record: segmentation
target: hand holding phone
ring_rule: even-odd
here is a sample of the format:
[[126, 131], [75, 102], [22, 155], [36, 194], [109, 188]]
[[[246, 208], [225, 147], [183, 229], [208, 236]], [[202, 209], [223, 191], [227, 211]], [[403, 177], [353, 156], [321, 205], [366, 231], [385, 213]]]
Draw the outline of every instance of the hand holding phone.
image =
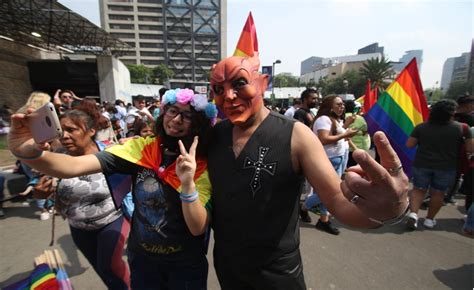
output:
[[62, 136], [62, 132], [59, 120], [54, 106], [52, 103], [48, 103], [29, 114], [27, 117], [28, 122], [31, 133], [35, 142], [39, 144], [49, 142]]

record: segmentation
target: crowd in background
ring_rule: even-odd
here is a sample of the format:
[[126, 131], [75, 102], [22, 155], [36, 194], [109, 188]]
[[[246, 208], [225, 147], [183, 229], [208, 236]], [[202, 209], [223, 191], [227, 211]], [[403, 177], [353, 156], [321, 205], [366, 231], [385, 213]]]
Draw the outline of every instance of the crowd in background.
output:
[[[122, 248], [130, 230], [130, 220], [133, 210], [125, 208], [116, 210], [112, 201], [109, 188], [93, 189], [87, 186], [81, 191], [75, 189], [92, 182], [105, 183], [101, 181], [104, 177], [103, 173], [78, 178], [57, 180], [32, 169], [20, 160], [17, 167], [29, 177], [29, 191], [22, 194], [36, 196], [36, 206], [41, 209], [40, 220], [47, 220], [54, 212], [54, 205], [62, 216], [68, 219], [73, 240], [104, 282], [110, 289], [127, 289], [130, 284], [128, 268], [120, 258], [113, 256], [117, 253], [109, 249]], [[417, 227], [419, 209], [425, 200], [429, 209], [423, 225], [428, 228], [436, 227], [435, 216], [444, 203], [452, 202], [452, 196], [458, 192], [466, 196], [465, 207], [466, 213], [472, 214], [472, 156], [459, 152], [462, 144], [473, 141], [473, 96], [461, 96], [457, 102], [443, 100], [432, 106], [430, 120], [414, 129], [407, 146], [419, 146], [415, 161], [414, 188], [411, 194], [411, 211], [408, 216], [407, 227], [414, 231]], [[179, 108], [176, 112], [161, 103], [167, 89], [163, 89], [153, 103], [147, 102], [143, 96], [136, 96], [130, 105], [119, 99], [112, 103], [105, 102], [98, 104], [94, 100], [78, 98], [72, 90], [58, 90], [52, 100], [59, 114], [64, 134], [60, 141], [51, 143], [51, 150], [77, 156], [99, 152], [111, 144], [122, 143], [131, 138], [153, 136], [157, 133], [156, 127], [166, 116], [175, 118], [178, 114], [183, 122], [189, 119]], [[376, 155], [359, 103], [353, 100], [344, 100], [336, 95], [321, 96], [317, 90], [307, 89], [300, 96], [295, 98], [290, 108], [267, 107], [272, 110], [303, 123], [310, 128], [320, 141], [336, 173], [343, 178], [346, 168], [357, 164], [351, 154], [358, 148]], [[340, 232], [331, 220], [331, 214], [324, 205], [316, 192], [306, 183], [299, 210], [301, 220], [308, 223], [312, 222], [309, 211], [315, 212], [320, 216], [315, 228], [337, 236]], [[34, 92], [23, 107], [18, 112], [26, 112], [27, 108], [37, 109], [52, 99], [46, 93]], [[7, 120], [11, 110], [5, 106], [1, 112], [0, 128], [8, 133]], [[469, 236], [473, 233], [472, 216], [465, 216], [466, 223], [462, 231]], [[93, 191], [95, 195], [93, 203], [87, 203], [90, 208], [82, 208], [88, 198], [85, 194]], [[136, 255], [142, 262], [134, 271], [143, 271], [142, 264], [150, 262], [149, 257]], [[445, 142], [440, 142], [436, 138], [441, 129], [446, 130]], [[469, 160], [462, 170], [459, 164], [462, 159]], [[90, 219], [97, 215], [94, 225], [83, 221]], [[113, 261], [121, 261], [119, 266], [111, 267]], [[185, 202], [189, 196], [181, 196], [181, 200]], [[458, 122], [466, 123], [466, 129]], [[4, 215], [0, 206], [0, 216]]]

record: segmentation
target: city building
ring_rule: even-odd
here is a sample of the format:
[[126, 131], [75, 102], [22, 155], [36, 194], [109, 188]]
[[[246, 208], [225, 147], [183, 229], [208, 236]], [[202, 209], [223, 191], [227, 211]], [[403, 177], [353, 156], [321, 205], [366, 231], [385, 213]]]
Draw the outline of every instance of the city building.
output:
[[[115, 57], [128, 48], [128, 44], [116, 39], [102, 29], [60, 3], [56, 1], [18, 0], [1, 1], [0, 8], [0, 65], [2, 69], [0, 73], [0, 106], [6, 105], [15, 110], [23, 105], [32, 91], [43, 91], [53, 96], [58, 89], [72, 89], [78, 97], [93, 97], [98, 101], [111, 101], [117, 98], [129, 98], [130, 75], [126, 67]], [[76, 55], [82, 55], [81, 59], [77, 59]]]
[[226, 0], [100, 0], [101, 26], [112, 35], [127, 43], [131, 48], [119, 59], [126, 64], [140, 64], [151, 67], [164, 64], [174, 72], [174, 76], [169, 82], [172, 87], [192, 87], [207, 84], [209, 71], [212, 65], [226, 56], [226, 16], [227, 4]]
[[445, 93], [446, 93], [451, 83], [452, 79], [455, 58], [451, 57], [446, 60], [443, 66], [442, 74], [441, 78], [440, 87], [444, 94]]
[[329, 79], [338, 77], [349, 70], [358, 70], [362, 67], [363, 63], [372, 58], [381, 58], [384, 54], [384, 47], [380, 47], [377, 43], [373, 43], [358, 50], [358, 54], [345, 56], [331, 57], [326, 58], [313, 56], [301, 62], [300, 77], [300, 82], [304, 84], [313, 82], [316, 83], [321, 79], [326, 77]]
[[300, 83], [306, 84], [312, 82], [316, 83], [321, 79], [326, 77], [329, 79], [337, 78], [346, 72], [350, 70], [354, 70], [358, 71], [366, 61], [372, 58], [381, 58], [383, 54], [379, 53], [370, 53], [366, 54], [361, 54], [345, 56], [325, 58], [321, 59], [320, 63], [313, 66], [314, 68], [312, 71], [307, 73], [300, 76]]
[[397, 76], [408, 64], [413, 58], [416, 58], [418, 70], [421, 71], [422, 60], [423, 50], [409, 50], [405, 52], [405, 54], [397, 61], [399, 62], [391, 62], [393, 70]]
[[447, 92], [450, 86], [454, 82], [466, 82], [469, 77], [471, 58], [471, 52], [464, 52], [461, 56], [448, 58], [443, 65], [443, 69], [441, 81], [441, 88], [443, 92]]
[[[382, 58], [384, 55], [384, 47], [379, 45], [378, 43], [373, 43], [358, 50], [358, 55], [352, 55], [326, 58], [318, 57], [311, 57], [305, 60], [301, 64], [301, 72], [300, 81], [302, 84], [313, 82], [317, 83], [320, 79], [325, 78], [330, 79], [338, 77], [350, 70], [354, 70], [358, 71], [368, 59]], [[400, 73], [413, 58], [417, 59], [418, 70], [421, 69], [423, 50], [409, 50], [396, 62], [390, 62], [394, 71], [394, 76]]]
[[321, 67], [323, 58], [321, 57], [317, 57], [313, 56], [301, 62], [300, 72], [300, 75], [304, 75], [312, 72], [316, 69], [314, 68]]
[[358, 54], [378, 53], [384, 54], [384, 47], [379, 47], [378, 43], [375, 43], [371, 44], [358, 50]]
[[470, 52], [465, 52], [467, 53], [463, 53], [460, 57], [455, 58], [453, 70], [451, 83], [456, 82], [465, 82], [469, 79], [468, 78], [470, 59]]

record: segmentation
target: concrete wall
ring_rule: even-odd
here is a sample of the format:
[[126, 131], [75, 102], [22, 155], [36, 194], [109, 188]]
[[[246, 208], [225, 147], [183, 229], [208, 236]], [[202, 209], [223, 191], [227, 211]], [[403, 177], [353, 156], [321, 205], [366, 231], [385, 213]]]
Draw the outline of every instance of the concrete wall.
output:
[[11, 107], [14, 111], [23, 105], [32, 91], [27, 64], [28, 61], [40, 59], [56, 59], [60, 57], [56, 54], [46, 53], [34, 48], [14, 42], [6, 40], [0, 39], [0, 106], [6, 104]]
[[111, 56], [97, 56], [97, 65], [99, 80], [100, 98], [102, 103], [104, 101], [113, 102], [117, 99], [121, 99], [127, 103], [132, 102], [130, 90], [130, 73], [124, 64], [116, 58]]
[[25, 101], [32, 90], [30, 83], [27, 62], [29, 60], [39, 58], [40, 54], [37, 50], [12, 42], [6, 40], [0, 39], [0, 106], [5, 104], [15, 110], [22, 106]]

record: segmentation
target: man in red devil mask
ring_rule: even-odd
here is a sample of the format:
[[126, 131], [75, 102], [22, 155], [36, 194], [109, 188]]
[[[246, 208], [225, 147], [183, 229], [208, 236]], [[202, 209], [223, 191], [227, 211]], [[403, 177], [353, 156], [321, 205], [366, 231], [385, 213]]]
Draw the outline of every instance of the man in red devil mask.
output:
[[380, 132], [375, 134], [374, 141], [381, 156], [381, 164], [376, 163], [365, 151], [356, 150], [353, 156], [360, 166], [352, 168], [343, 181], [338, 177], [327, 157], [319, 140], [307, 126], [270, 111], [263, 106], [263, 97], [268, 81], [268, 75], [260, 75], [258, 53], [251, 57], [229, 57], [213, 66], [211, 78], [211, 92], [216, 104], [228, 119], [217, 124], [210, 146], [208, 167], [213, 190], [213, 225], [215, 241], [214, 256], [216, 272], [222, 289], [306, 289], [299, 248], [298, 208], [303, 179], [306, 177], [329, 210], [339, 221], [352, 227], [373, 228], [398, 222], [404, 217], [408, 209], [407, 191], [408, 179], [401, 169], [400, 161], [384, 134]]

